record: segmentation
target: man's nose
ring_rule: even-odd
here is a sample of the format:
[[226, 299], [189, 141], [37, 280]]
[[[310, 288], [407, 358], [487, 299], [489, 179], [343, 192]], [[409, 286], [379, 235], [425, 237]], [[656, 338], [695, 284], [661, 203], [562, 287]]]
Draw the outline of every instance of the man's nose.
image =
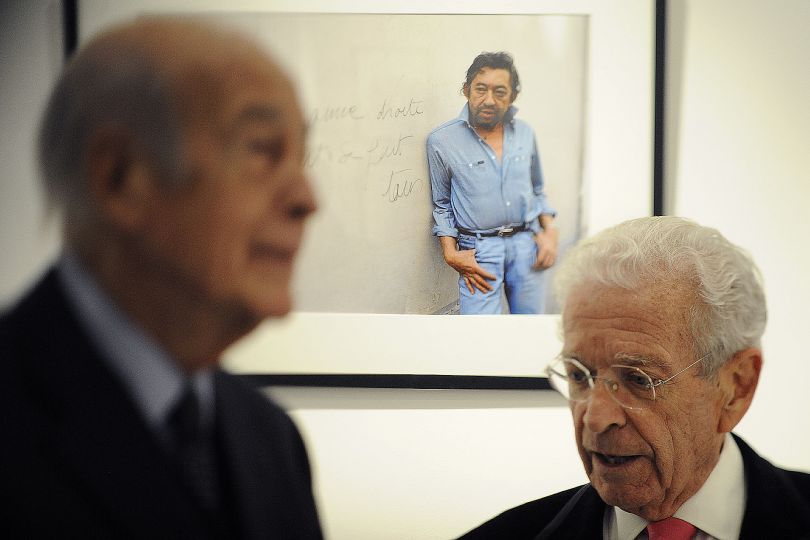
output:
[[299, 183], [297, 193], [297, 205], [296, 205], [298, 217], [303, 218], [307, 217], [314, 213], [318, 208], [317, 199], [315, 195], [311, 179], [306, 174], [302, 174], [301, 180]]
[[488, 90], [485, 94], [484, 99], [484, 104], [495, 104], [494, 93], [492, 90]]
[[626, 410], [615, 400], [607, 386], [600, 380], [596, 380], [590, 395], [584, 405], [586, 409], [583, 421], [588, 430], [594, 433], [602, 433], [607, 431], [613, 427], [621, 427], [625, 425], [626, 421]]
[[318, 206], [316, 198], [311, 180], [303, 170], [296, 169], [295, 173], [291, 176], [289, 186], [285, 189], [283, 197], [283, 204], [289, 218], [298, 221], [302, 221], [316, 211]]

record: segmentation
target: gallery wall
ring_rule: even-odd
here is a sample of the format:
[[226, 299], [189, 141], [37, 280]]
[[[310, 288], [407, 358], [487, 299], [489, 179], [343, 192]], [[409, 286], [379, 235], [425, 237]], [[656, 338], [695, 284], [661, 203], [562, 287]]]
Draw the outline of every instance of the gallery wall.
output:
[[10, 303], [46, 266], [58, 249], [59, 237], [54, 220], [47, 220], [45, 204], [37, 180], [34, 141], [40, 115], [44, 107], [49, 91], [62, 63], [61, 20], [59, 2], [0, 2], [0, 240], [0, 309]]
[[801, 418], [810, 408], [810, 393], [801, 384], [801, 374], [807, 367], [807, 329], [810, 324], [807, 308], [810, 303], [810, 284], [805, 273], [810, 264], [810, 219], [806, 216], [810, 200], [810, 69], [810, 3], [805, 0], [670, 0], [670, 32], [668, 74], [667, 156], [668, 212], [690, 217], [715, 227], [752, 254], [763, 273], [770, 314], [763, 344], [765, 361], [761, 382], [753, 405], [737, 431], [777, 463], [810, 470], [810, 430]]

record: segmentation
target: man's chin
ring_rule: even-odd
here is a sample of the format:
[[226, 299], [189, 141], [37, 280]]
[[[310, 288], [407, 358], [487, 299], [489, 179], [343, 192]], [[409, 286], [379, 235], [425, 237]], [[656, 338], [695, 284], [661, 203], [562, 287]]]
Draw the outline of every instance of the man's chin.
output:
[[291, 311], [293, 306], [292, 297], [289, 290], [285, 289], [283, 290], [278, 290], [270, 294], [254, 307], [253, 312], [254, 317], [260, 322], [265, 319], [269, 318], [282, 317], [286, 315]]
[[237, 338], [250, 332], [266, 319], [286, 316], [292, 309], [292, 299], [289, 291], [277, 291], [261, 298], [255, 298], [247, 302], [236, 302], [233, 306], [230, 319], [230, 325], [232, 333], [239, 334]]
[[620, 487], [619, 486], [607, 485], [592, 481], [592, 485], [596, 490], [602, 500], [609, 506], [615, 506], [632, 513], [639, 508], [649, 503], [649, 494], [640, 489], [636, 486], [625, 485]]
[[478, 118], [476, 120], [476, 127], [482, 128], [488, 130], [494, 129], [498, 124], [500, 120], [494, 117], [491, 120], [483, 121]]

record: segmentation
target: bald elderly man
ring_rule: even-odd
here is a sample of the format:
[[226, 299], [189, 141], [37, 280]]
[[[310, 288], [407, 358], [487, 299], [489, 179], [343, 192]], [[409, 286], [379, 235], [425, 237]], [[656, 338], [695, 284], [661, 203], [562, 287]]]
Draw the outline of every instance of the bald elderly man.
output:
[[199, 24], [169, 19], [144, 19], [109, 30], [95, 38], [67, 65], [52, 94], [40, 129], [40, 164], [50, 201], [64, 215], [64, 251], [51, 270], [0, 322], [0, 408], [4, 415], [0, 483], [6, 495], [0, 509], [3, 534], [28, 538], [251, 538], [318, 539], [322, 537], [312, 493], [309, 464], [300, 435], [287, 415], [258, 392], [216, 368], [222, 351], [269, 316], [282, 316], [290, 310], [290, 276], [305, 222], [316, 206], [303, 170], [304, 122], [290, 82], [266, 53], [244, 38]]
[[549, 539], [607, 540], [810, 539], [810, 475], [776, 468], [731, 432], [750, 408], [763, 362], [760, 342], [766, 323], [765, 297], [757, 269], [749, 256], [715, 230], [681, 218], [656, 216], [623, 223], [584, 241], [570, 251], [555, 277], [555, 291], [562, 304], [563, 350], [547, 370], [549, 381], [570, 403], [577, 446], [589, 483], [506, 511], [461, 538], [465, 540], [484, 539], [536, 540]]

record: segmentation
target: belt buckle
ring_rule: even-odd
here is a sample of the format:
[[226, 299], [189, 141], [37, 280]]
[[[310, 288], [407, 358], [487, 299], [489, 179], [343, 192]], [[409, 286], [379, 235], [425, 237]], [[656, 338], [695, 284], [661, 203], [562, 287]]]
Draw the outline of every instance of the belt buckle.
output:
[[497, 233], [499, 237], [507, 236], [510, 235], [514, 232], [514, 228], [510, 226], [511, 227], [504, 227], [499, 229]]

